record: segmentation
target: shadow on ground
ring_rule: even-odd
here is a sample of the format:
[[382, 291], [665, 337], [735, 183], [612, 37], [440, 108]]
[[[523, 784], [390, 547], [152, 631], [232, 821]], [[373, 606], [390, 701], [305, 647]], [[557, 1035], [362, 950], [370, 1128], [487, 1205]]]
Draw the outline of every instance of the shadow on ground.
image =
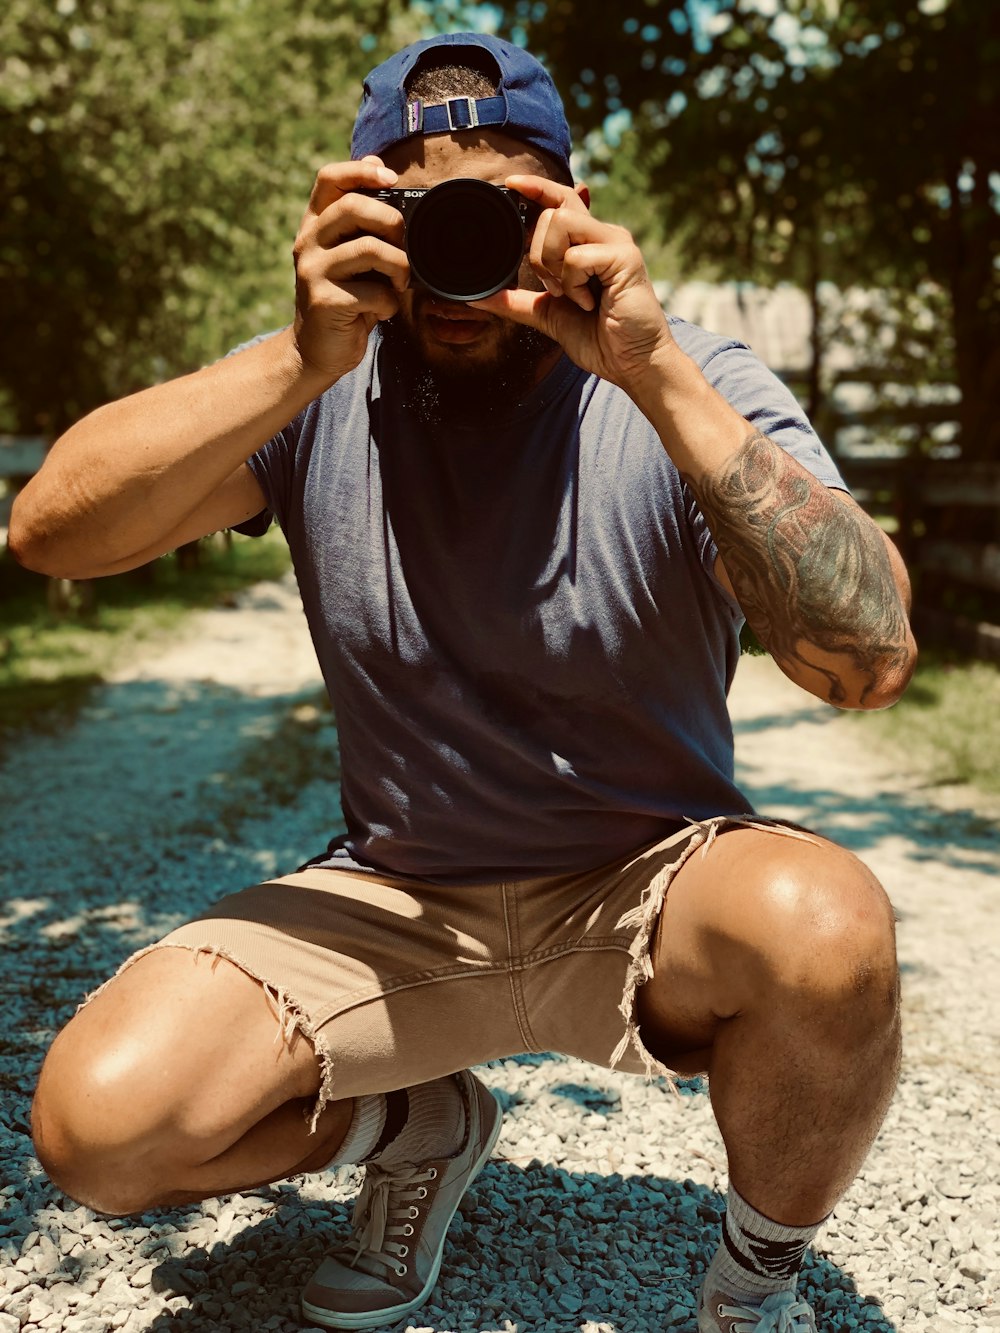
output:
[[[495, 1159], [485, 1169], [451, 1225], [441, 1276], [430, 1302], [395, 1327], [470, 1333], [474, 1330], [505, 1330], [509, 1333], [572, 1333], [590, 1322], [619, 1333], [696, 1333], [695, 1303], [707, 1256], [717, 1241], [721, 1205], [720, 1195], [705, 1187], [650, 1175], [638, 1177], [571, 1172], [535, 1162], [523, 1167]], [[164, 1295], [184, 1294], [192, 1304], [154, 1318], [149, 1333], [200, 1332], [209, 1327], [269, 1329], [289, 1333], [302, 1326], [297, 1312], [300, 1289], [330, 1243], [349, 1228], [349, 1205], [329, 1205], [329, 1225], [319, 1229], [294, 1197], [276, 1199], [271, 1217], [246, 1229], [234, 1241], [162, 1261], [153, 1271], [152, 1288]], [[850, 1316], [870, 1333], [894, 1333], [896, 1328], [873, 1299], [864, 1298], [841, 1268], [814, 1257], [804, 1271], [800, 1291], [814, 1303], [821, 1328], [836, 1314], [842, 1326]]]
[[[796, 776], [775, 783], [771, 776], [776, 766], [773, 752], [759, 761], [755, 754], [769, 745], [781, 744], [780, 729], [788, 726], [789, 718], [777, 713], [733, 724], [739, 754], [738, 781], [760, 813], [790, 819], [825, 836], [862, 856], [888, 839], [904, 839], [909, 844], [902, 849], [905, 858], [915, 864], [935, 863], [1000, 876], [1000, 835], [994, 822], [969, 805], [946, 809], [921, 801], [920, 790], [884, 790], [874, 798], [868, 790], [854, 791], [849, 785], [831, 786], [823, 781], [821, 744], [816, 744], [816, 770], [804, 779]], [[794, 718], [825, 726], [839, 717], [831, 708], [797, 711]]]

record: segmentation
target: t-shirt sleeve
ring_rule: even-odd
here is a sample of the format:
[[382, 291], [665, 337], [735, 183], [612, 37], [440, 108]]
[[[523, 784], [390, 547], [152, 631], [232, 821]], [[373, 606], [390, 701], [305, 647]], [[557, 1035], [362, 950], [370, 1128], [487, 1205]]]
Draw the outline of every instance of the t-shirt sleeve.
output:
[[743, 344], [729, 343], [716, 350], [702, 365], [703, 373], [710, 384], [753, 426], [796, 458], [799, 463], [825, 485], [847, 491], [849, 489], [827, 450], [812, 427], [799, 403], [786, 385]]
[[236, 526], [234, 530], [252, 537], [261, 536], [267, 531], [274, 517], [285, 530], [300, 418], [296, 418], [248, 459], [248, 465], [264, 494], [267, 507], [248, 521]]

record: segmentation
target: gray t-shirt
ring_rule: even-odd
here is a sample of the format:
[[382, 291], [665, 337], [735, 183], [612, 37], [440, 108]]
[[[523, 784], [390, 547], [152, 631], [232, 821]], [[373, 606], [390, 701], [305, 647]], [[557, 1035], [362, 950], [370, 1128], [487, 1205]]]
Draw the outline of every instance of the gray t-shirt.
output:
[[[517, 405], [486, 403], [477, 420], [432, 431], [403, 406], [388, 350], [375, 333], [363, 363], [309, 406], [249, 461], [290, 546], [306, 615], [337, 719], [342, 765], [342, 802], [346, 831], [318, 861], [446, 881], [514, 879], [600, 866], [667, 835], [687, 820], [748, 811], [749, 802], [734, 783], [732, 731], [725, 698], [738, 660], [741, 612], [713, 575], [716, 547], [698, 507], [652, 428], [623, 391], [562, 359], [546, 380]], [[829, 486], [845, 485], [789, 391], [742, 345], [673, 319], [677, 342], [736, 409]]]

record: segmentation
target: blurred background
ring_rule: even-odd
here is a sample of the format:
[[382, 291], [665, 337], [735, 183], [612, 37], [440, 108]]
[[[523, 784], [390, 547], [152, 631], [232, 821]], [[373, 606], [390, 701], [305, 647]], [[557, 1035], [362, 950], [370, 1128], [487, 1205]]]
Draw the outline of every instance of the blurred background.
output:
[[[479, 29], [502, 33], [541, 56], [560, 85], [575, 134], [577, 175], [591, 183], [595, 213], [630, 227], [642, 246], [665, 308], [715, 331], [743, 338], [798, 394], [861, 500], [895, 538], [912, 567], [923, 662], [908, 698], [881, 725], [897, 740], [926, 751], [938, 778], [1000, 787], [1000, 59], [1000, 7], [992, 0], [530, 0], [475, 6], [440, 0], [5, 0], [0, 30], [0, 529], [13, 493], [39, 465], [49, 441], [95, 405], [212, 361], [246, 338], [289, 322], [292, 300], [290, 246], [317, 167], [346, 155], [363, 74], [393, 49], [436, 30]], [[96, 587], [39, 579], [0, 557], [0, 738], [65, 713], [100, 677], [121, 647], [286, 566], [280, 538], [257, 544], [214, 539]]]

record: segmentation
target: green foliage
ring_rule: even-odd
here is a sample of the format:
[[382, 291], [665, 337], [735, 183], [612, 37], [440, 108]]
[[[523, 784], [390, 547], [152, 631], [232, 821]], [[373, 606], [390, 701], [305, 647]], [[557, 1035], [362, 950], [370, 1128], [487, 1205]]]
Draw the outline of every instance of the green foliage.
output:
[[359, 0], [81, 0], [7, 0], [0, 13], [0, 286], [0, 409], [5, 427], [23, 433], [54, 433], [94, 405], [215, 358], [240, 339], [287, 322], [291, 309], [291, 243], [318, 165], [344, 155], [364, 73], [385, 53], [416, 34], [401, 0], [365, 5]]
[[591, 191], [592, 207], [596, 216], [629, 229], [642, 249], [647, 267], [654, 280], [682, 281], [693, 276], [708, 276], [711, 266], [699, 260], [697, 274], [692, 273], [681, 237], [675, 233], [662, 194], [649, 191], [649, 177], [657, 166], [657, 154], [643, 149], [635, 132], [628, 132], [611, 144], [604, 135], [592, 134], [586, 141], [584, 178]]
[[[952, 368], [963, 393], [963, 447], [968, 457], [1000, 457], [1000, 133], [1000, 32], [994, 5], [981, 0], [694, 0], [683, 3], [631, 0], [611, 6], [597, 0], [515, 0], [499, 6], [506, 29], [546, 58], [567, 100], [578, 139], [629, 113], [635, 141], [629, 155], [645, 165], [650, 189], [660, 198], [665, 224], [689, 267], [712, 266], [723, 276], [762, 281], [791, 280], [812, 291], [823, 281], [878, 290], [889, 306], [901, 307], [920, 293], [948, 304], [946, 329], [938, 325], [934, 356]], [[899, 361], [917, 376], [926, 369], [921, 346], [900, 342]]]

